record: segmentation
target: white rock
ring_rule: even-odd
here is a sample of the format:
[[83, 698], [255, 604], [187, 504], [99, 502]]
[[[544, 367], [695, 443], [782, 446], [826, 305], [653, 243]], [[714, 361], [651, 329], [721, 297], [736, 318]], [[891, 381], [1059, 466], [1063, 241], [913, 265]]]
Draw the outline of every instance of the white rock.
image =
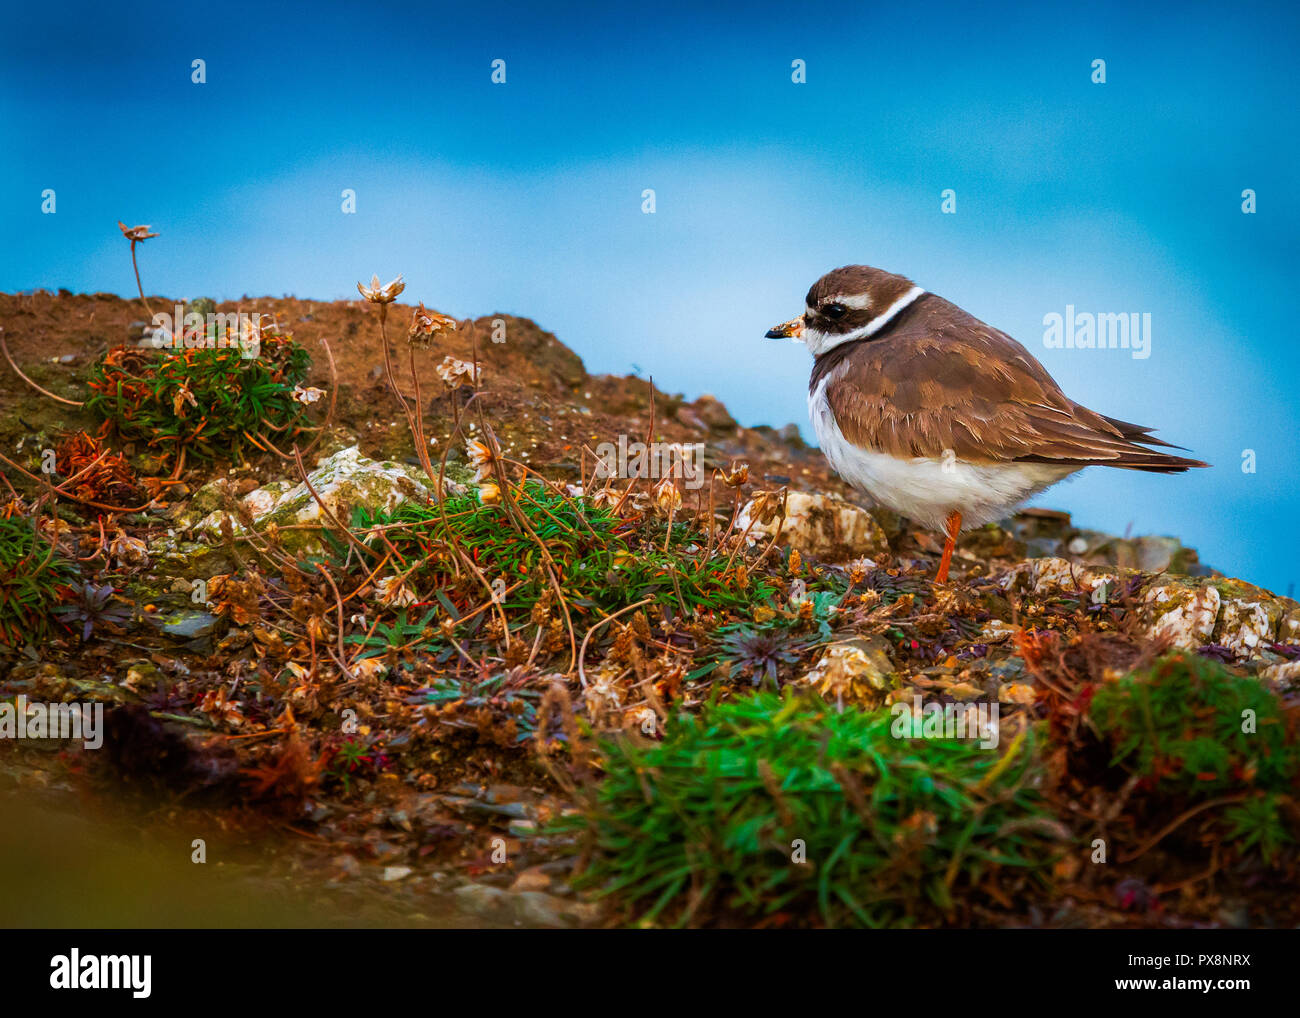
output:
[[1169, 638], [1173, 646], [1188, 649], [1194, 649], [1211, 642], [1221, 605], [1220, 594], [1214, 586], [1206, 585], [1200, 587], [1174, 586], [1152, 587], [1146, 594], [1145, 603], [1154, 615], [1149, 631], [1152, 637]]
[[1221, 610], [1218, 642], [1241, 656], [1250, 656], [1261, 643], [1272, 642], [1276, 623], [1280, 614], [1276, 604], [1259, 600], [1231, 599], [1224, 602]]
[[[881, 554], [888, 550], [888, 541], [882, 528], [866, 510], [832, 495], [792, 491], [787, 494], [785, 520], [766, 523], [755, 521], [749, 531], [751, 541], [770, 538], [780, 525], [779, 543], [826, 562], [845, 562], [860, 556]], [[750, 526], [754, 501], [744, 507], [738, 520], [738, 529], [743, 532]]]
[[1290, 689], [1300, 686], [1300, 660], [1295, 660], [1273, 665], [1261, 670], [1260, 678], [1276, 682], [1286, 689]]
[[1114, 572], [1096, 570], [1059, 558], [1049, 557], [1025, 560], [1013, 567], [1001, 580], [1001, 587], [1008, 590], [1017, 587], [1039, 594], [1063, 591], [1070, 592], [1082, 590], [1092, 595], [1103, 585], [1107, 585], [1107, 596], [1120, 579]]
[[803, 682], [814, 686], [824, 695], [846, 697], [855, 700], [874, 698], [874, 694], [889, 689], [891, 675], [895, 670], [893, 663], [879, 642], [858, 638], [829, 644], [814, 668], [803, 677]]

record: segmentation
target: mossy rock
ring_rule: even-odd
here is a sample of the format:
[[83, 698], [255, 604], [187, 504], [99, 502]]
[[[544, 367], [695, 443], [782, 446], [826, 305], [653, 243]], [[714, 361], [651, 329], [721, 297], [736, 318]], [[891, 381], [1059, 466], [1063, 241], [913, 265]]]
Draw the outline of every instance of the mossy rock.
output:
[[1223, 600], [1218, 588], [1214, 583], [1166, 573], [1153, 578], [1145, 588], [1142, 612], [1145, 625], [1153, 637], [1169, 640], [1172, 646], [1193, 650], [1213, 641]]
[[[357, 507], [373, 514], [390, 512], [409, 500], [423, 501], [429, 497], [423, 473], [396, 461], [376, 461], [363, 457], [355, 444], [323, 460], [309, 475], [311, 489], [303, 482], [275, 481], [253, 491], [240, 500], [260, 532], [272, 526], [279, 528], [282, 545], [290, 554], [317, 554], [326, 550], [317, 527], [331, 526], [330, 516], [346, 524]], [[190, 526], [191, 535], [203, 542], [220, 542], [227, 526], [236, 537], [248, 531], [243, 522], [226, 508], [216, 508]], [[201, 509], [215, 500], [219, 506], [228, 490], [210, 486], [212, 491], [203, 490], [194, 498]], [[182, 518], [188, 520], [195, 514], [188, 507]]]
[[169, 579], [181, 578], [190, 581], [233, 573], [238, 566], [235, 559], [224, 546], [184, 540], [177, 537], [164, 535], [151, 543], [148, 548], [153, 574], [160, 578]]

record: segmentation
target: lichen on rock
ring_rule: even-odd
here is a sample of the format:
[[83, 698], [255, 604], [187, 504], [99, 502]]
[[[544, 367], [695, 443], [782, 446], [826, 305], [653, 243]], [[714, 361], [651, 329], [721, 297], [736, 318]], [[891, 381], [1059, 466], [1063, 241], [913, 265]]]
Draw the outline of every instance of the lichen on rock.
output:
[[1215, 633], [1215, 642], [1232, 650], [1242, 657], [1250, 656], [1265, 644], [1274, 642], [1278, 623], [1283, 613], [1283, 608], [1278, 599], [1270, 596], [1252, 598], [1232, 598], [1224, 600]]
[[1274, 682], [1285, 691], [1290, 691], [1300, 687], [1300, 660], [1294, 660], [1271, 665], [1261, 670], [1259, 677], [1265, 680]]
[[[422, 475], [416, 469], [391, 461], [381, 462], [367, 459], [355, 444], [326, 458], [308, 475], [310, 490], [306, 483], [272, 482], [245, 495], [241, 501], [259, 531], [272, 524], [282, 528], [328, 522], [327, 515], [347, 521], [357, 506], [375, 513], [391, 511], [408, 500], [429, 498], [429, 490]], [[220, 540], [227, 520], [235, 535], [246, 532], [243, 522], [225, 509], [216, 509], [194, 523], [191, 529], [197, 539]], [[307, 531], [285, 531], [286, 546], [291, 550], [310, 549], [320, 542]], [[210, 497], [211, 493], [201, 489], [194, 500]]]
[[1084, 591], [1098, 599], [1107, 598], [1116, 588], [1121, 579], [1134, 575], [1134, 570], [1097, 570], [1060, 558], [1051, 557], [1025, 560], [1012, 568], [1001, 579], [1002, 588], [1010, 592], [1030, 592], [1037, 594]]
[[1148, 631], [1153, 637], [1169, 640], [1171, 646], [1193, 650], [1212, 642], [1215, 627], [1221, 607], [1221, 600], [1218, 590], [1213, 585], [1186, 577], [1163, 574], [1152, 581], [1145, 593], [1143, 609]]

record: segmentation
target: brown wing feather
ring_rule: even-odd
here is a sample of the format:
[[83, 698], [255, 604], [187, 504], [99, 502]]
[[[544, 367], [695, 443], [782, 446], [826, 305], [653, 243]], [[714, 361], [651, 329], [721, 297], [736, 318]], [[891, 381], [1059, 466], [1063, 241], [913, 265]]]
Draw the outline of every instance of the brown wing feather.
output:
[[1037, 360], [1012, 338], [982, 323], [943, 299], [927, 294], [925, 313], [908, 316], [878, 340], [848, 344], [820, 358], [813, 377], [813, 387], [824, 378], [827, 398], [845, 437], [858, 445], [902, 457], [939, 457], [949, 448], [962, 460], [981, 462], [1021, 461], [1083, 466], [1097, 464], [1160, 472], [1178, 472], [1207, 463], [1153, 450], [1147, 446], [1178, 448], [1151, 436], [1148, 429], [1093, 412], [1067, 397]]

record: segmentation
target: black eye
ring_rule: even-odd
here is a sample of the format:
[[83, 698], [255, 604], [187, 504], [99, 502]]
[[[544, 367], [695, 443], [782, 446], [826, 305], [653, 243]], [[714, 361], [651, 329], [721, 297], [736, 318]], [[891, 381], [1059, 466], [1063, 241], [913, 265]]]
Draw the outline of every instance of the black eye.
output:
[[846, 314], [848, 309], [845, 305], [837, 303], [829, 303], [821, 307], [821, 313], [832, 320], [836, 320], [840, 319]]

